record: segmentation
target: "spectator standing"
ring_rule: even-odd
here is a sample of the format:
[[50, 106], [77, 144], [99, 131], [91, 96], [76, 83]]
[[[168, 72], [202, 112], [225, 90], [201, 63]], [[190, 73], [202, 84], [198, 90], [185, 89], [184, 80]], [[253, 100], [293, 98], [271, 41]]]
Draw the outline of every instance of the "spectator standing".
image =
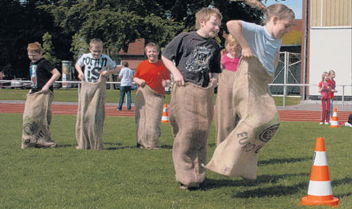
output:
[[120, 92], [119, 101], [117, 109], [119, 112], [120, 110], [121, 112], [124, 101], [125, 94], [126, 96], [127, 94], [127, 98], [126, 105], [127, 103], [127, 108], [130, 112], [131, 108], [131, 93], [133, 82], [134, 71], [133, 70], [129, 68], [129, 66], [128, 62], [124, 61], [122, 63], [122, 68], [120, 72], [119, 71], [120, 87]]

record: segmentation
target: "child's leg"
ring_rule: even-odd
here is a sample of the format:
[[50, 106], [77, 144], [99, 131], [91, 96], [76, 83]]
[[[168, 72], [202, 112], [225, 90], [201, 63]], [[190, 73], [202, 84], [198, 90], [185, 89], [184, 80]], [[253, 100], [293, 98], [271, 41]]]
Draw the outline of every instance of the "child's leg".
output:
[[172, 98], [169, 110], [170, 110], [170, 122], [173, 128], [174, 137], [173, 152], [173, 161], [176, 174], [176, 181], [188, 188], [197, 187], [205, 180], [205, 170], [202, 165], [206, 163], [208, 133], [213, 112], [213, 106], [212, 101], [213, 89], [212, 87], [202, 88], [192, 84], [187, 84], [184, 86], [173, 86]]
[[126, 87], [128, 88], [126, 94], [127, 92], [127, 109], [130, 110], [131, 110], [131, 87], [130, 86]]
[[321, 116], [321, 123], [324, 123], [325, 122], [326, 110], [326, 100], [322, 99], [321, 100], [321, 109], [322, 107]]
[[125, 87], [124, 86], [120, 86], [120, 92], [119, 101], [118, 110], [122, 110], [123, 103], [124, 101], [125, 91]]
[[326, 111], [325, 120], [328, 124], [330, 120], [330, 101], [328, 98], [326, 101]]
[[330, 117], [332, 117], [333, 111], [333, 100], [331, 97], [330, 102], [330, 115], [329, 113]]

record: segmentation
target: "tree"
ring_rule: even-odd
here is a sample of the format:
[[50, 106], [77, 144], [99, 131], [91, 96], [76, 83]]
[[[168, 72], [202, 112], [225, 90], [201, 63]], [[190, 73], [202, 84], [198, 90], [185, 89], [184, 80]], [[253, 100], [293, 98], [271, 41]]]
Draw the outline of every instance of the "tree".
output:
[[53, 64], [56, 65], [60, 64], [59, 63], [59, 61], [54, 55], [54, 47], [52, 41], [52, 35], [51, 37], [50, 33], [46, 32], [43, 36], [42, 38], [43, 42], [43, 45], [44, 53], [43, 57]]

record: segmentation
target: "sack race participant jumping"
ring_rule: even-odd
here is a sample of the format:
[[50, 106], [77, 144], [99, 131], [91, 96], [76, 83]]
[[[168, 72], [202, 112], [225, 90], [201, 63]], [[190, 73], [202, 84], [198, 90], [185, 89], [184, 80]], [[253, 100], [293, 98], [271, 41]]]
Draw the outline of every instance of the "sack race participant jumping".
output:
[[230, 88], [228, 87], [233, 85], [235, 76], [235, 72], [227, 70], [223, 70], [223, 71], [219, 76], [217, 96], [214, 114], [215, 125], [216, 131], [216, 145], [219, 145], [229, 134], [235, 127], [238, 121], [237, 120], [233, 110], [232, 99], [233, 94], [232, 91], [232, 87]]
[[21, 144], [22, 149], [29, 147], [56, 147], [57, 145], [55, 141], [51, 139], [51, 134], [49, 129], [51, 121], [52, 116], [51, 109], [51, 104], [53, 100], [53, 93], [50, 91], [46, 93], [39, 92], [27, 94], [27, 98], [25, 103], [25, 107], [23, 117], [22, 146]]
[[257, 155], [260, 149], [272, 138], [279, 127], [279, 116], [275, 104], [267, 84], [273, 79], [266, 71], [257, 58], [253, 57], [248, 59], [241, 60], [236, 73], [233, 89], [233, 94], [236, 95], [233, 99], [233, 108], [240, 119], [236, 127], [226, 138], [223, 142], [219, 144], [215, 150], [211, 160], [206, 166], [206, 168], [223, 175], [230, 176], [240, 176], [247, 179], [256, 179], [257, 167]]
[[162, 110], [164, 102], [164, 96], [158, 93], [152, 89], [147, 85], [143, 87], [139, 87], [136, 94], [135, 99], [135, 116], [136, 126], [137, 146], [149, 149], [155, 149], [159, 144], [159, 140], [161, 133], [160, 126], [160, 122], [162, 114]]
[[208, 132], [211, 122], [213, 114], [213, 105], [212, 100], [214, 89], [211, 85], [205, 88], [199, 86], [192, 83], [187, 83], [183, 86], [174, 85], [172, 91], [172, 97], [169, 109], [169, 118], [173, 131], [174, 138], [173, 149], [173, 160], [176, 173], [176, 180], [189, 187], [198, 187], [198, 184], [203, 182], [205, 178], [205, 170], [203, 166], [206, 161]]
[[99, 150], [103, 149], [103, 143], [102, 139], [104, 122], [105, 118], [105, 100], [106, 84], [106, 80], [105, 76], [100, 76], [98, 82], [94, 83], [83, 81], [81, 83], [81, 87], [79, 95], [79, 99], [77, 116], [76, 123], [76, 131], [77, 149], [92, 149]]

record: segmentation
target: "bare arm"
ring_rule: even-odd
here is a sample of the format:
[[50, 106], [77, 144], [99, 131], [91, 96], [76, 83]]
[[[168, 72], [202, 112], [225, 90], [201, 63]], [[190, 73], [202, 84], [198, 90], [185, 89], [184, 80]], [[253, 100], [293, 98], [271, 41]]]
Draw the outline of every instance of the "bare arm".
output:
[[182, 87], [185, 83], [183, 77], [181, 73], [172, 61], [167, 58], [163, 56], [162, 55], [162, 60], [166, 68], [170, 71], [173, 76], [174, 80], [177, 85], [182, 85]]
[[41, 90], [41, 92], [45, 93], [49, 91], [50, 86], [61, 76], [60, 72], [55, 68], [51, 71], [52, 75], [51, 77], [43, 87]]
[[232, 35], [237, 39], [242, 49], [242, 56], [245, 57], [250, 57], [254, 56], [249, 46], [247, 41], [244, 37], [242, 31], [242, 25], [240, 20], [230, 20], [232, 21], [228, 21], [226, 25], [227, 25], [228, 30], [230, 33]]
[[145, 85], [145, 80], [135, 77], [134, 76], [133, 81], [139, 85], [139, 86], [144, 87]]
[[112, 70], [106, 70], [100, 71], [100, 74], [104, 76], [108, 76], [109, 75], [118, 73], [121, 69], [122, 67], [122, 65], [116, 65], [116, 67]]
[[82, 82], [84, 79], [84, 74], [82, 70], [81, 66], [80, 66], [77, 64], [75, 64], [75, 68], [78, 73], [78, 77]]

